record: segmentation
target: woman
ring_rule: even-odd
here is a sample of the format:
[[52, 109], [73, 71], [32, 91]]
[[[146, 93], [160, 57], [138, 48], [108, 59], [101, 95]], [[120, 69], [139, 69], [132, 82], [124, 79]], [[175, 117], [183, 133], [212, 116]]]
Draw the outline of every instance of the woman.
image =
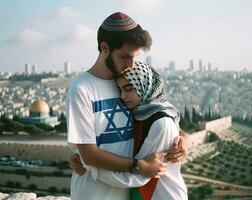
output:
[[167, 97], [165, 94], [164, 83], [161, 77], [149, 66], [143, 63], [137, 62], [134, 67], [126, 70], [123, 74], [115, 79], [121, 94], [121, 98], [125, 104], [132, 112], [134, 118], [135, 142], [135, 165], [130, 172], [114, 172], [107, 170], [91, 167], [92, 173], [95, 179], [117, 187], [131, 187], [131, 199], [136, 200], [151, 200], [161, 200], [165, 199], [174, 200], [187, 200], [187, 189], [180, 172], [180, 162], [174, 163], [168, 163], [168, 168], [159, 179], [155, 178], [150, 179], [140, 175], [137, 170], [137, 160], [157, 152], [163, 151], [171, 148], [174, 140], [179, 134], [179, 113], [175, 107], [167, 101]]

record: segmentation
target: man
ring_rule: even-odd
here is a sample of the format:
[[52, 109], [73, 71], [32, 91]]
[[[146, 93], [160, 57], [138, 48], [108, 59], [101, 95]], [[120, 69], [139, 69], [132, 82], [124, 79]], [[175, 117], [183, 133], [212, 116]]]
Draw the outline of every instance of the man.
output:
[[[68, 91], [66, 102], [66, 108], [68, 131], [68, 142], [76, 145], [87, 170], [91, 166], [116, 171], [128, 171], [133, 167], [138, 167], [141, 174], [145, 176], [154, 177], [158, 177], [162, 175], [168, 165], [159, 159], [167, 154], [164, 152], [157, 153], [136, 162], [132, 159], [133, 153], [133, 132], [131, 115], [129, 111], [123, 104], [121, 100], [115, 83], [113, 79], [115, 73], [119, 73], [133, 66], [135, 58], [141, 50], [147, 50], [150, 48], [152, 41], [149, 33], [128, 16], [122, 13], [115, 13], [104, 20], [98, 31], [98, 43], [99, 55], [93, 67], [86, 72], [80, 75], [78, 79], [71, 85]], [[113, 187], [93, 178], [92, 170], [89, 170], [82, 176], [73, 173], [71, 181], [71, 200], [78, 200], [84, 199], [93, 200], [109, 200], [118, 199], [123, 200], [129, 199], [129, 190], [124, 188], [117, 188]], [[180, 150], [175, 157], [181, 157], [184, 153]]]

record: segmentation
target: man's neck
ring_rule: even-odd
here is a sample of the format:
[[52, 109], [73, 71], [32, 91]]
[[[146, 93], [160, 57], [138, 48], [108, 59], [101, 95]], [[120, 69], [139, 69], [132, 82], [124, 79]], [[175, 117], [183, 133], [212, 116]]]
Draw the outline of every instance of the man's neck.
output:
[[88, 71], [88, 72], [97, 77], [103, 79], [108, 80], [112, 80], [114, 78], [112, 73], [108, 68], [105, 63], [106, 62], [104, 62], [98, 57], [97, 61], [96, 62]]

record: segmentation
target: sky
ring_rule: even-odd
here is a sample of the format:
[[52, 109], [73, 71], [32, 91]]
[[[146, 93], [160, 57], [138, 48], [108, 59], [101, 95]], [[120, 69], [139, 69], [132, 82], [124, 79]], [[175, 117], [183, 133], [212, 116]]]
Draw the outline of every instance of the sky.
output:
[[212, 67], [224, 71], [230, 70], [239, 71], [246, 69], [252, 72], [252, 0], [246, 0], [91, 0], [22, 0], [0, 0], [0, 71], [22, 72], [26, 63], [37, 66], [38, 71], [58, 71], [63, 70], [64, 62], [69, 61], [72, 71], [88, 70], [94, 63], [98, 55], [96, 36], [97, 30], [105, 18], [111, 14], [120, 11], [129, 15], [146, 30], [150, 33], [153, 39], [153, 44], [150, 51], [141, 55], [136, 59], [144, 61], [146, 56], [151, 56], [153, 67], [158, 68], [167, 67], [170, 61], [175, 61], [177, 69], [186, 69], [189, 65], [189, 60], [194, 60], [194, 67], [198, 69], [198, 62], [201, 58], [204, 66], [211, 62]]

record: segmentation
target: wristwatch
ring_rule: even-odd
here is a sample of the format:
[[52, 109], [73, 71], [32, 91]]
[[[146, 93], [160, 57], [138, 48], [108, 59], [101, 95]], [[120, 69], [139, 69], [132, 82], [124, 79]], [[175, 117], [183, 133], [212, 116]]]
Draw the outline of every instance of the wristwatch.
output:
[[134, 158], [131, 168], [129, 170], [130, 173], [139, 173], [138, 161], [139, 160]]

